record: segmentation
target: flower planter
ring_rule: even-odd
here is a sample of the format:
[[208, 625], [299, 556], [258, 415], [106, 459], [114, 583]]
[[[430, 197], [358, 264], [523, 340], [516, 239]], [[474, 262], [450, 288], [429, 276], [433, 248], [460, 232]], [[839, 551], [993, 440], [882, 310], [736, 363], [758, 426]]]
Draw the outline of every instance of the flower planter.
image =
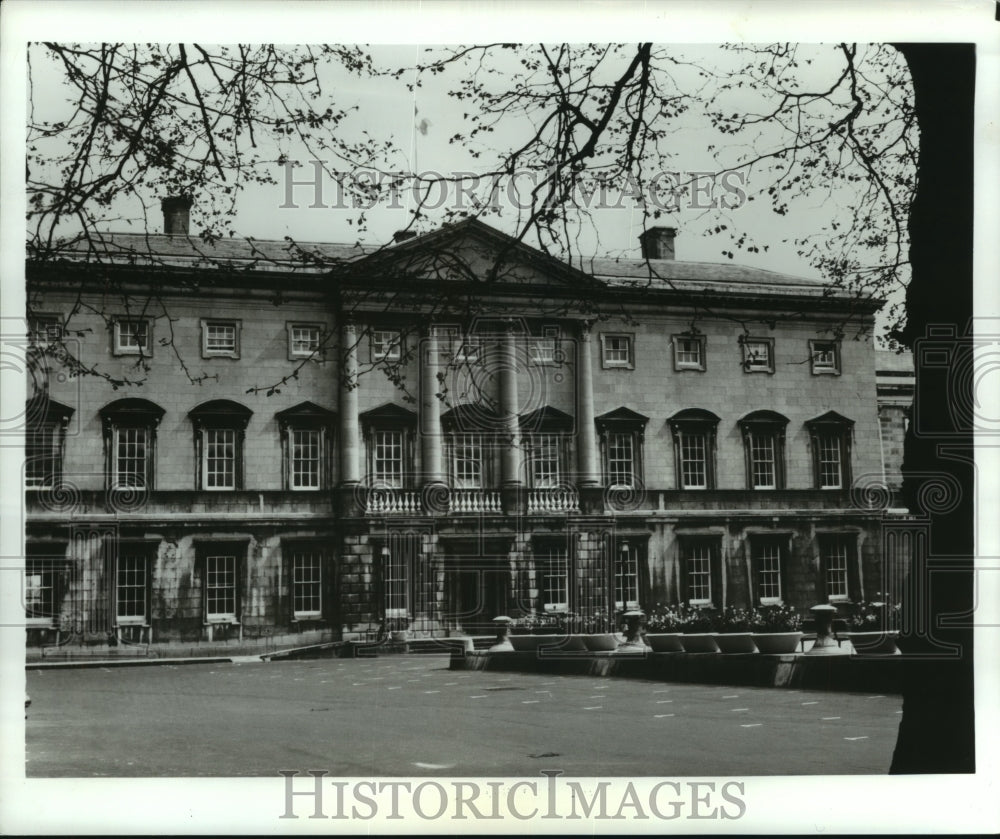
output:
[[566, 634], [556, 634], [511, 635], [507, 637], [515, 651], [541, 651], [550, 652], [558, 650], [581, 649], [573, 643], [573, 637]]
[[851, 632], [846, 634], [855, 654], [861, 656], [875, 656], [896, 655], [901, 654], [896, 644], [897, 632]]
[[757, 648], [750, 632], [737, 632], [735, 633], [716, 633], [715, 638], [719, 651], [725, 654], [748, 654], [757, 652]]
[[593, 652], [608, 652], [615, 651], [623, 639], [623, 637], [617, 633], [600, 633], [596, 634], [588, 634], [580, 636], [587, 650]]
[[403, 643], [409, 640], [409, 630], [396, 630], [390, 632], [390, 638], [393, 643]]
[[752, 637], [759, 652], [763, 654], [789, 654], [798, 652], [803, 633], [799, 631], [793, 632], [783, 632], [753, 633]]
[[587, 648], [581, 635], [560, 635], [554, 636], [543, 637], [543, 641], [539, 648], [543, 653], [552, 654], [560, 652], [586, 652]]
[[690, 653], [719, 653], [719, 647], [716, 641], [716, 636], [711, 633], [693, 633], [680, 635], [680, 639], [685, 652]]
[[682, 637], [680, 633], [646, 633], [645, 638], [646, 642], [653, 652], [683, 652], [684, 648], [681, 641]]

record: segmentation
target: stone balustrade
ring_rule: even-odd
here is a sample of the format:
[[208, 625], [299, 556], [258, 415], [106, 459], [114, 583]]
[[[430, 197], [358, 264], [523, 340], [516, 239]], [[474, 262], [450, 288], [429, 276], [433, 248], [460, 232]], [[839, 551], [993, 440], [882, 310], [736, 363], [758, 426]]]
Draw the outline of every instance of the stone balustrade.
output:
[[418, 514], [422, 512], [422, 506], [420, 502], [420, 496], [417, 491], [393, 489], [373, 489], [368, 492], [365, 509], [367, 514]]
[[540, 513], [579, 512], [579, 497], [577, 492], [570, 488], [555, 488], [553, 489], [529, 490], [527, 502], [529, 513]]
[[449, 512], [457, 514], [502, 513], [500, 492], [475, 489], [454, 489], [450, 491]]

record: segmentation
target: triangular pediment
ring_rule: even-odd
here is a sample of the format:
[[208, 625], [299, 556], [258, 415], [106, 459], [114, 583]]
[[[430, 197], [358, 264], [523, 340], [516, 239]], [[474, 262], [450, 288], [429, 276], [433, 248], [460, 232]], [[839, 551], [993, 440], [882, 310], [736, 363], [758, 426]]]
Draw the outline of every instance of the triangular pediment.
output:
[[602, 282], [562, 261], [524, 243], [476, 219], [468, 219], [388, 247], [345, 266], [343, 276], [377, 282], [399, 282], [405, 279], [426, 282], [462, 282], [481, 285], [573, 287], [604, 287]]
[[649, 418], [624, 406], [618, 408], [595, 418], [595, 420], [599, 425], [608, 426], [612, 426], [616, 425], [623, 426], [627, 425], [644, 427], [648, 422]]
[[491, 406], [481, 403], [465, 403], [456, 406], [441, 414], [441, 424], [443, 429], [450, 432], [472, 432], [491, 431], [495, 432], [503, 429], [504, 425], [501, 417]]
[[844, 416], [833, 410], [829, 410], [823, 414], [812, 419], [806, 421], [806, 425], [810, 427], [815, 426], [833, 425], [840, 426], [854, 426], [854, 421]]
[[275, 414], [280, 425], [299, 424], [326, 425], [332, 424], [336, 417], [336, 413], [307, 400]]
[[417, 417], [416, 413], [394, 403], [385, 403], [385, 404], [359, 414], [359, 420], [366, 424], [415, 424]]
[[550, 406], [544, 406], [535, 410], [520, 416], [519, 420], [522, 431], [529, 432], [564, 432], [572, 430], [574, 420], [570, 415]]

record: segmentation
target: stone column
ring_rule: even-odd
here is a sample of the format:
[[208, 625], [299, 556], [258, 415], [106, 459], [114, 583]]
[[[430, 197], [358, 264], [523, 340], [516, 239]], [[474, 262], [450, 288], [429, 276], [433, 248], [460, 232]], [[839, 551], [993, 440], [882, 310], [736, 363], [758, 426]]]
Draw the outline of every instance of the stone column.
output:
[[522, 455], [519, 419], [517, 371], [518, 362], [513, 322], [509, 323], [501, 339], [500, 374], [499, 390], [503, 440], [501, 503], [505, 513], [521, 514], [526, 500], [521, 472]]
[[358, 500], [354, 498], [360, 479], [361, 439], [358, 415], [358, 396], [357, 327], [352, 321], [345, 321], [340, 328], [340, 345], [342, 362], [339, 374], [339, 428], [341, 507], [343, 513], [348, 513], [354, 509]]
[[441, 485], [444, 481], [442, 458], [442, 431], [441, 427], [438, 373], [438, 352], [437, 337], [433, 327], [428, 327], [421, 342], [419, 422], [423, 480], [423, 485]]
[[603, 507], [601, 500], [601, 486], [595, 418], [592, 366], [593, 346], [591, 336], [591, 325], [589, 321], [581, 321], [576, 356], [577, 428], [577, 470], [582, 512], [600, 512]]

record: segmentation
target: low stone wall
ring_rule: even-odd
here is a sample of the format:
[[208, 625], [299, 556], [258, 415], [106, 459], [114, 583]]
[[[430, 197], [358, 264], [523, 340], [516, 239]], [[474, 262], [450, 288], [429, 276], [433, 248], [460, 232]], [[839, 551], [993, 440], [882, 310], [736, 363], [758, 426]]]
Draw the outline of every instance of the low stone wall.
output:
[[452, 670], [480, 670], [635, 678], [659, 681], [747, 686], [891, 693], [901, 693], [902, 656], [890, 656], [878, 658], [847, 655], [813, 656], [799, 655], [654, 653], [636, 654], [594, 653], [485, 652], [453, 652], [450, 665]]

